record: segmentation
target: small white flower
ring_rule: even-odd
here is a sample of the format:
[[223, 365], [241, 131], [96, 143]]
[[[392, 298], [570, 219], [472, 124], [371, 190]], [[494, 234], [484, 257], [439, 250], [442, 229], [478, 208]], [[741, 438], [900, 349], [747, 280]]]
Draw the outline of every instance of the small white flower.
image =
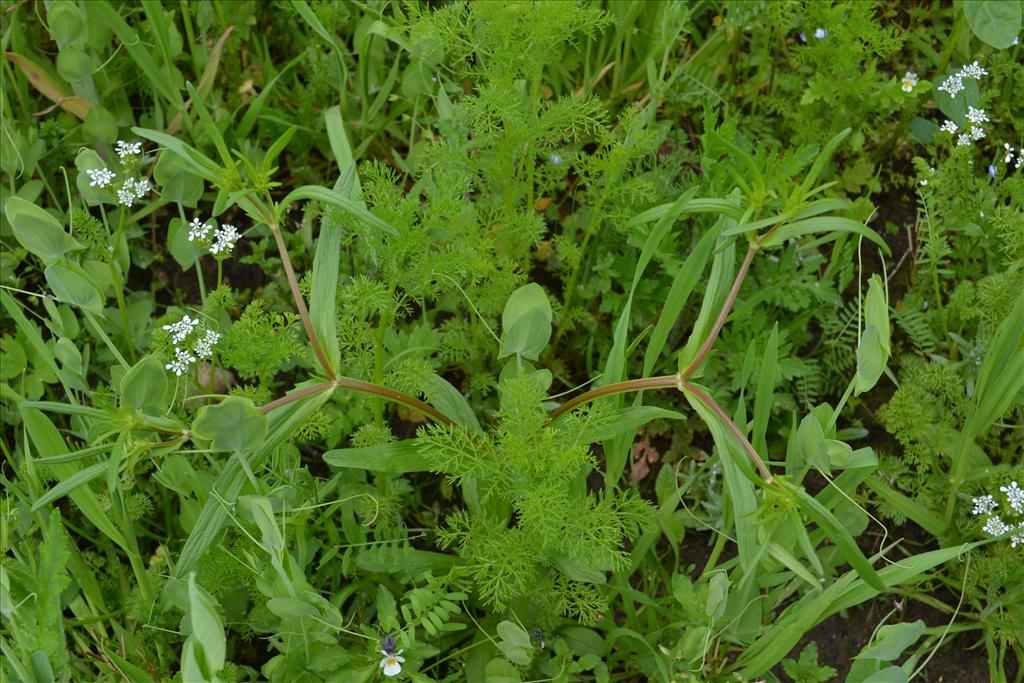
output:
[[135, 194], [129, 187], [127, 184], [117, 191], [118, 199], [119, 204], [126, 207], [131, 207], [136, 199]]
[[1017, 525], [1015, 533], [1011, 537], [1011, 547], [1015, 548], [1019, 545], [1024, 545], [1024, 523], [1022, 523]]
[[554, 152], [549, 155], [549, 162], [553, 165], [558, 166], [563, 163], [563, 157], [556, 152]]
[[959, 72], [946, 78], [937, 90], [946, 92], [950, 97], [954, 97], [964, 89], [962, 75]]
[[213, 228], [211, 223], [202, 221], [198, 218], [193, 218], [193, 219], [189, 226], [188, 241], [205, 240]]
[[816, 40], [822, 40], [827, 37], [828, 33], [824, 28], [819, 28], [815, 29], [814, 36]]
[[968, 121], [974, 124], [979, 124], [990, 121], [983, 109], [977, 109], [970, 105], [966, 117]]
[[178, 377], [187, 372], [192, 363], [196, 362], [196, 358], [187, 351], [176, 347], [175, 350], [175, 357], [171, 362], [166, 364], [164, 368], [173, 371]]
[[908, 70], [903, 77], [901, 84], [901, 89], [909, 94], [918, 83], [917, 75], [913, 70]]
[[163, 326], [164, 330], [172, 333], [172, 343], [178, 344], [188, 337], [199, 323], [198, 319], [192, 319], [186, 313], [181, 320], [175, 323]]
[[387, 651], [382, 649], [380, 651], [383, 657], [379, 664], [385, 676], [392, 677], [398, 675], [401, 671], [401, 665], [406, 660], [400, 655], [405, 650], [400, 650], [396, 653], [389, 654]]
[[1008, 525], [998, 516], [990, 516], [983, 527], [983, 531], [993, 536], [1002, 536], [1013, 528]]
[[194, 350], [196, 355], [202, 359], [208, 358], [212, 356], [213, 348], [220, 339], [220, 334], [211, 330], [206, 330], [204, 336], [196, 342]]
[[142, 146], [142, 142], [129, 142], [122, 140], [118, 140], [116, 144], [116, 150], [119, 157], [123, 159], [129, 156], [141, 154]]
[[977, 61], [975, 61], [971, 64], [963, 67], [960, 72], [961, 77], [977, 80], [984, 76], [988, 75], [987, 71], [980, 67]]
[[806, 34], [803, 32], [799, 32], [798, 36], [801, 42], [806, 43], [807, 41]]
[[100, 169], [89, 170], [85, 170], [92, 182], [89, 183], [90, 187], [96, 187], [105, 188], [115, 178], [115, 174], [105, 167]]
[[962, 134], [958, 137], [956, 145], [959, 146], [971, 146], [971, 142], [972, 138], [970, 134]]
[[210, 248], [210, 253], [215, 255], [220, 253], [229, 254], [233, 249], [237, 241], [241, 236], [237, 231], [235, 227], [227, 224], [222, 224], [220, 229], [217, 230], [214, 235], [214, 242]]
[[998, 502], [997, 502], [991, 494], [971, 499], [974, 506], [972, 514], [977, 515], [989, 515], [999, 506]]
[[957, 133], [958, 128], [957, 124], [950, 120], [946, 120], [940, 128], [940, 131], [947, 133], [951, 135]]
[[1008, 143], [1004, 143], [1004, 150], [1006, 150], [1006, 154], [1004, 158], [1004, 163], [1008, 164], [1013, 160], [1014, 156], [1015, 148]]
[[919, 184], [922, 186], [927, 186], [928, 184], [928, 180], [926, 179], [922, 179]]
[[981, 139], [985, 137], [985, 132], [983, 128], [979, 126], [972, 126], [970, 129], [970, 136], [972, 141], [976, 141]]
[[1000, 491], [1004, 492], [1010, 506], [1019, 514], [1024, 514], [1024, 489], [1021, 489], [1016, 481], [1011, 481], [1010, 486], [1001, 486]]

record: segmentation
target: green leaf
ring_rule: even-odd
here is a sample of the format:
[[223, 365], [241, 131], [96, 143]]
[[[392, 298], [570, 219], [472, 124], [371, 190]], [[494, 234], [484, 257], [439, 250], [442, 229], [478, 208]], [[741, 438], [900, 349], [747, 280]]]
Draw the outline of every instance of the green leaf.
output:
[[218, 404], [203, 406], [199, 411], [193, 426], [193, 433], [201, 439], [210, 440], [215, 450], [225, 450], [238, 452], [255, 450], [260, 447], [267, 432], [267, 418], [260, 410], [256, 408], [250, 399], [238, 396], [229, 396]]
[[101, 315], [103, 311], [103, 300], [92, 281], [81, 267], [74, 266], [74, 268], [61, 265], [48, 265], [44, 271], [47, 283], [55, 296], [61, 301], [79, 306], [88, 311], [97, 315]]
[[509, 621], [501, 621], [496, 628], [501, 640], [497, 645], [507, 660], [515, 664], [524, 666], [529, 664], [531, 659], [531, 648], [529, 634], [519, 626]]
[[[314, 331], [325, 351], [331, 369], [337, 372], [340, 362], [340, 349], [337, 336], [337, 287], [343, 229], [341, 225], [331, 217], [331, 212], [325, 212], [321, 220], [321, 229], [314, 258], [310, 302], [310, 317]], [[335, 192], [340, 194], [340, 178], [335, 187]]]
[[173, 203], [178, 203], [186, 207], [195, 208], [202, 195], [204, 187], [203, 178], [191, 170], [191, 165], [180, 155], [170, 150], [160, 154], [157, 162], [153, 169], [154, 178], [160, 187], [161, 199]]
[[70, 476], [62, 480], [37, 499], [32, 506], [32, 511], [36, 511], [61, 498], [105, 474], [107, 469], [107, 463], [103, 461], [79, 470]]
[[392, 236], [398, 236], [398, 231], [382, 219], [378, 217], [365, 208], [362, 203], [340, 193], [318, 186], [308, 185], [297, 188], [287, 195], [279, 204], [282, 212], [295, 201], [302, 199], [319, 201], [337, 206], [354, 218], [362, 221], [368, 225]]
[[766, 434], [773, 402], [778, 351], [778, 323], [776, 322], [769, 337], [762, 360], [758, 381], [753, 412], [753, 419], [751, 444], [758, 453], [767, 453]]
[[148, 407], [162, 407], [164, 397], [168, 383], [166, 371], [163, 364], [158, 357], [151, 355], [142, 359], [125, 374], [121, 381], [120, 388], [120, 406], [136, 410]]
[[869, 586], [879, 591], [884, 591], [885, 587], [874, 568], [861, 551], [855, 540], [836, 517], [815, 498], [809, 494], [801, 486], [790, 486], [807, 517], [815, 523], [835, 545], [841, 555]]
[[973, 33], [982, 41], [998, 49], [1005, 49], [1011, 47], [1021, 28], [1022, 13], [1020, 0], [964, 0], [962, 4], [964, 15]]
[[890, 249], [883, 239], [873, 230], [859, 222], [848, 218], [833, 216], [818, 216], [797, 221], [783, 226], [772, 232], [768, 233], [769, 237], [762, 243], [762, 247], [769, 247], [780, 246], [788, 240], [807, 235], [819, 233], [854, 233], [867, 238], [882, 248], [886, 254], [890, 253]]
[[650, 375], [665, 346], [672, 328], [678, 323], [678, 319], [700, 277], [703, 273], [717, 239], [724, 225], [724, 221], [719, 220], [701, 238], [675, 275], [657, 323], [650, 337], [644, 359], [644, 376]]
[[5, 204], [5, 214], [12, 227], [15, 237], [21, 245], [47, 263], [53, 262], [67, 252], [84, 248], [72, 236], [65, 232], [59, 221], [48, 212], [30, 202], [16, 196], [11, 196]]
[[901, 623], [883, 626], [878, 631], [873, 641], [858, 654], [854, 659], [873, 659], [885, 661], [893, 661], [902, 654], [905, 649], [917, 641], [925, 631], [925, 623], [921, 620], [908, 623]]
[[510, 295], [502, 315], [502, 327], [501, 348], [498, 358], [516, 354], [531, 360], [536, 360], [546, 345], [551, 335], [552, 311], [546, 293], [538, 283], [530, 283], [519, 288]]
[[196, 584], [194, 573], [190, 573], [188, 581], [189, 608], [189, 618], [193, 637], [202, 645], [202, 652], [204, 659], [205, 671], [213, 677], [224, 666], [226, 651], [226, 642], [223, 624], [216, 608], [216, 601]]
[[430, 462], [421, 453], [417, 439], [408, 439], [402, 441], [357, 448], [337, 449], [325, 452], [323, 456], [325, 462], [334, 467], [359, 469], [396, 474], [431, 471]]

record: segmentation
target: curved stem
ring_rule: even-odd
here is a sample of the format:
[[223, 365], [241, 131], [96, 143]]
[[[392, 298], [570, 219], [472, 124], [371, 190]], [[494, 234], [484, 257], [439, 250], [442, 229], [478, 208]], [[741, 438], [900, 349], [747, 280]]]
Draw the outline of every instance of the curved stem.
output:
[[304, 388], [276, 399], [260, 407], [261, 412], [265, 414], [281, 406], [324, 391], [331, 391], [337, 388], [344, 388], [381, 397], [406, 406], [429, 417], [435, 421], [447, 425], [453, 424], [452, 420], [433, 407], [408, 394], [375, 384], [340, 376], [334, 379], [313, 386]]
[[695, 397], [716, 415], [736, 437], [740, 442], [744, 449], [754, 462], [762, 477], [767, 482], [772, 482], [772, 475], [744, 434], [733, 421], [713, 399], [689, 382], [682, 382], [682, 389]]
[[327, 376], [333, 379], [336, 375], [313, 328], [309, 313], [302, 295], [299, 289], [298, 284], [279, 226], [276, 222], [267, 222], [274, 236], [292, 294], [303, 325], [318, 360]]
[[603, 397], [617, 394], [650, 389], [674, 387], [679, 387], [681, 379], [676, 375], [670, 375], [624, 381], [597, 388], [580, 395], [568, 401], [554, 410], [549, 417], [549, 424], [553, 423], [563, 415], [580, 405]]
[[752, 244], [748, 250], [730, 291], [724, 304], [709, 334], [695, 356], [681, 374], [682, 380], [688, 379], [698, 368], [710, 350], [726, 320], [748, 271], [754, 256], [759, 248], [756, 244]]

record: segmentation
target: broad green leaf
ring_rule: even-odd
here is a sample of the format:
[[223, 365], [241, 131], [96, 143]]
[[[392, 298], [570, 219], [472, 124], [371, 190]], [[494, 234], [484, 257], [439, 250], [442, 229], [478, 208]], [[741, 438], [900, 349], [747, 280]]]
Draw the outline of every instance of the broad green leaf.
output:
[[255, 450], [263, 445], [263, 439], [267, 432], [267, 417], [247, 398], [236, 396], [229, 396], [216, 405], [203, 406], [199, 411], [193, 426], [193, 433], [201, 439], [210, 440], [215, 450], [225, 450], [238, 452]]
[[415, 438], [401, 441], [357, 448], [336, 449], [325, 452], [323, 456], [325, 462], [334, 467], [360, 469], [371, 471], [398, 474], [410, 472], [424, 472], [431, 471], [430, 462], [420, 452], [419, 443]]
[[83, 248], [72, 236], [65, 232], [59, 221], [48, 212], [30, 202], [16, 196], [11, 196], [5, 204], [5, 214], [12, 227], [15, 237], [21, 245], [47, 263], [53, 262], [69, 251]]
[[552, 310], [546, 294], [541, 286], [535, 283], [530, 283], [519, 288], [511, 294], [505, 306], [502, 316], [502, 327], [501, 348], [498, 359], [514, 354], [532, 360], [536, 360], [546, 345], [551, 335]]
[[47, 265], [44, 273], [46, 277], [46, 284], [50, 286], [54, 296], [61, 301], [79, 306], [88, 311], [97, 315], [101, 315], [103, 311], [103, 300], [92, 281], [82, 268], [70, 263], [66, 265]]
[[982, 41], [998, 49], [1006, 49], [1013, 45], [1021, 30], [1022, 12], [1020, 0], [964, 0], [962, 4], [964, 15], [973, 33]]
[[202, 195], [204, 187], [203, 178], [194, 172], [187, 161], [181, 156], [173, 151], [167, 150], [159, 155], [158, 160], [153, 169], [154, 178], [160, 187], [161, 199], [170, 202], [178, 203], [185, 207], [195, 208]]
[[140, 361], [127, 372], [120, 382], [120, 403], [122, 407], [138, 410], [147, 407], [162, 407], [165, 392], [168, 384], [166, 371], [162, 362], [156, 356], [150, 355]]
[[902, 654], [905, 649], [917, 641], [924, 632], [925, 624], [921, 619], [914, 622], [885, 625], [879, 629], [872, 642], [857, 655], [854, 659], [873, 659], [885, 661], [893, 661]]
[[207, 592], [199, 587], [195, 580], [195, 573], [190, 573], [188, 583], [188, 589], [190, 609], [189, 617], [193, 636], [202, 646], [202, 652], [204, 657], [205, 669], [209, 674], [214, 675], [223, 667], [226, 653], [226, 642], [223, 624], [216, 608], [216, 602]]

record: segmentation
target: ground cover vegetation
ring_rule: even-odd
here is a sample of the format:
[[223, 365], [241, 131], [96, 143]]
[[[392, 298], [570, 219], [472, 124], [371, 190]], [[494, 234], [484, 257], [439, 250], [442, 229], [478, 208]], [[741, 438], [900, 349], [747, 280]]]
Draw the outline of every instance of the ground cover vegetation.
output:
[[2, 679], [14, 681], [711, 681], [1021, 681], [1024, 646], [1024, 80], [1020, 2], [361, 2], [185, 0], [5, 0], [0, 7], [3, 87], [0, 93], [0, 441], [3, 489], [0, 598]]

